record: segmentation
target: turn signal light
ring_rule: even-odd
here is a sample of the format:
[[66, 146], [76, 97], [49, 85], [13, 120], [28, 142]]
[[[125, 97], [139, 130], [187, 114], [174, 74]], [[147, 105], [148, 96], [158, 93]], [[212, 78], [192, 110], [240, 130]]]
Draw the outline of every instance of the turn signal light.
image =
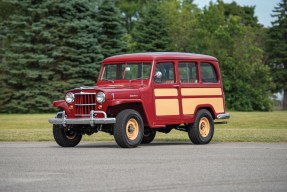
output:
[[69, 105], [68, 108], [71, 112], [74, 108], [74, 106], [73, 105]]

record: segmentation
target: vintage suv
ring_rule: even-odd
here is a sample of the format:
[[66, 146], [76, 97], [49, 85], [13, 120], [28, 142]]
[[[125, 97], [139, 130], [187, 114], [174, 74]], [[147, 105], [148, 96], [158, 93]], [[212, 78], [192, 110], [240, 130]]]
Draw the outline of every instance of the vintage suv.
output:
[[72, 147], [77, 145], [80, 141], [84, 133], [90, 135], [99, 131], [103, 131], [114, 135], [115, 140], [120, 147], [129, 148], [136, 147], [141, 143], [150, 143], [155, 137], [157, 131], [161, 132], [168, 133], [173, 129], [176, 129], [187, 132], [190, 139], [194, 144], [206, 144], [210, 142], [213, 136], [215, 119], [225, 119], [229, 118], [229, 114], [225, 112], [224, 96], [218, 60], [211, 56], [198, 54], [165, 52], [157, 52], [153, 53], [146, 53], [128, 54], [115, 56], [104, 59], [100, 71], [96, 86], [75, 88], [66, 92], [65, 96], [65, 100], [54, 101], [53, 105], [63, 110], [57, 113], [56, 117], [48, 120], [53, 124], [53, 134], [56, 142], [63, 147]]

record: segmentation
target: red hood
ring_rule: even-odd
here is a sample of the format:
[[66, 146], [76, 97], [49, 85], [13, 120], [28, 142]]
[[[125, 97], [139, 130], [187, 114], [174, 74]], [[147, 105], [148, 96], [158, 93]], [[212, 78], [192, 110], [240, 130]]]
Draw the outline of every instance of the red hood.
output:
[[106, 94], [106, 98], [107, 100], [112, 99], [127, 99], [131, 98], [135, 99], [140, 98], [140, 94], [139, 87], [141, 86], [127, 86], [117, 85], [113, 85], [111, 86], [100, 86], [82, 87], [73, 89], [68, 91], [69, 92], [77, 93], [81, 92], [86, 93], [96, 93], [100, 91], [104, 92]]

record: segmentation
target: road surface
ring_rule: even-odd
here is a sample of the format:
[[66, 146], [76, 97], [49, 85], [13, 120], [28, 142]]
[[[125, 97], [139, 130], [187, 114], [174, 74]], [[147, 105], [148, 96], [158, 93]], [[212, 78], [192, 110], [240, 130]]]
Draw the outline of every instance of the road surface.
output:
[[83, 142], [74, 148], [60, 148], [53, 142], [16, 142], [12, 143], [2, 142], [0, 146], [0, 192], [10, 192], [59, 191], [64, 192], [81, 191], [126, 191], [130, 192], [145, 191], [194, 191], [198, 192], [211, 191], [250, 191], [254, 192], [259, 191], [287, 191], [287, 143], [272, 144], [264, 143], [215, 143], [199, 146], [188, 143], [155, 143], [147, 145], [142, 145], [134, 149], [121, 149], [113, 142]]

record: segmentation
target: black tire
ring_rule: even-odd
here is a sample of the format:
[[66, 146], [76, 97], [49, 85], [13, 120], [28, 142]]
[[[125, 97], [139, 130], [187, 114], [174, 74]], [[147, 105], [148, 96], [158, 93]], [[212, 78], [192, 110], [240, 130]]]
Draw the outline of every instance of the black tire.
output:
[[208, 144], [212, 139], [214, 132], [214, 125], [213, 118], [209, 111], [204, 109], [202, 109], [197, 112], [197, 113], [193, 124], [188, 124], [187, 127], [189, 137], [193, 144]]
[[143, 138], [141, 143], [143, 144], [147, 144], [151, 143], [154, 139], [156, 135], [156, 131], [152, 130], [148, 128], [147, 127], [144, 131]]
[[144, 128], [142, 118], [140, 114], [136, 111], [131, 109], [127, 109], [122, 111], [118, 114], [116, 118], [116, 122], [114, 126], [114, 132], [113, 130], [115, 140], [118, 145], [123, 148], [132, 148], [136, 147], [141, 143], [143, 136]]
[[57, 144], [63, 147], [73, 147], [77, 145], [78, 145], [82, 138], [82, 135], [71, 131], [69, 131], [68, 127], [64, 127], [63, 125], [53, 125], [53, 135], [55, 140]]

